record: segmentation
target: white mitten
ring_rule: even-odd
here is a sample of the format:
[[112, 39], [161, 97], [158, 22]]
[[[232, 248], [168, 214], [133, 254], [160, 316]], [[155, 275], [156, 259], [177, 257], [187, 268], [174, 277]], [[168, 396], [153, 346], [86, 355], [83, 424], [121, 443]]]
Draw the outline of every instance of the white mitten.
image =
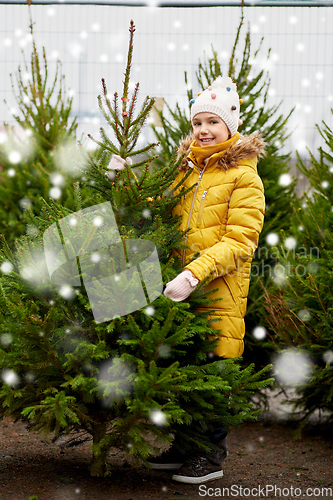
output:
[[166, 287], [164, 291], [164, 295], [168, 297], [172, 300], [176, 302], [182, 301], [188, 297], [196, 287], [200, 281], [196, 278], [195, 278], [189, 270], [186, 270], [181, 273], [174, 279], [166, 284]]
[[[113, 155], [111, 161], [107, 168], [113, 171], [116, 170], [116, 171], [120, 171], [124, 169], [125, 167], [125, 163], [129, 164], [130, 165], [132, 164], [132, 160], [130, 158], [124, 159], [118, 155], [114, 154]], [[114, 180], [115, 176], [114, 172], [106, 172], [105, 174], [109, 179]]]

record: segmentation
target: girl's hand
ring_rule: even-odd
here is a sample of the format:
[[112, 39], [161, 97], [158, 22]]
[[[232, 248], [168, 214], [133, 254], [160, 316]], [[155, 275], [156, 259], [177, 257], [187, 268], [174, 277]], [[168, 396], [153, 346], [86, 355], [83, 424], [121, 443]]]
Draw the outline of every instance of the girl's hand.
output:
[[181, 301], [187, 298], [197, 286], [199, 282], [199, 280], [193, 276], [189, 270], [186, 270], [181, 273], [174, 279], [166, 284], [166, 287], [164, 291], [164, 295], [174, 301], [177, 302]]
[[[130, 158], [124, 159], [118, 155], [114, 154], [113, 155], [111, 161], [107, 168], [111, 170], [122, 171], [125, 167], [125, 163], [126, 163], [130, 165], [132, 164], [132, 160]], [[114, 179], [114, 174], [110, 172], [106, 172], [105, 175], [110, 178]]]

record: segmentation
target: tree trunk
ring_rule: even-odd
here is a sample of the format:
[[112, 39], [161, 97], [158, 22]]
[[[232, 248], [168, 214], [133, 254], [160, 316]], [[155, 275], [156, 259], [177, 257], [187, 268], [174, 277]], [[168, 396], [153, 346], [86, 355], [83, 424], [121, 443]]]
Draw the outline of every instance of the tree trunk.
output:
[[107, 424], [103, 423], [95, 425], [92, 431], [93, 441], [93, 456], [90, 468], [90, 476], [97, 476], [101, 477], [105, 475], [106, 471], [106, 463], [109, 450], [109, 446], [99, 446], [101, 440], [105, 437], [107, 428]]

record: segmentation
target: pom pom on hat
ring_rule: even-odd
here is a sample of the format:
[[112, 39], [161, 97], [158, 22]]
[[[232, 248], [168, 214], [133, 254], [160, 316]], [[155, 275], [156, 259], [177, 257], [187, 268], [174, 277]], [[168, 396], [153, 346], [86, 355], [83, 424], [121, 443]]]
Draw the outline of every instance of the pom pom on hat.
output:
[[215, 114], [223, 120], [227, 126], [232, 136], [236, 133], [239, 125], [240, 101], [237, 91], [237, 87], [230, 77], [219, 76], [210, 86], [197, 97], [191, 108], [191, 121], [197, 113], [210, 112]]
[[214, 88], [220, 87], [223, 88], [230, 88], [230, 90], [237, 92], [237, 87], [230, 77], [226, 77], [220, 76], [212, 83], [211, 87]]

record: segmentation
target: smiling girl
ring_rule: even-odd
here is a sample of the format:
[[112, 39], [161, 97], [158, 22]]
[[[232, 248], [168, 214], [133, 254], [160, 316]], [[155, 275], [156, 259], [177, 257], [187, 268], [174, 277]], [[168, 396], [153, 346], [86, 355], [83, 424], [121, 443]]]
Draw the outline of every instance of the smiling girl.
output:
[[[257, 158], [264, 153], [264, 144], [259, 133], [241, 136], [238, 131], [241, 100], [238, 95], [236, 86], [229, 77], [218, 77], [213, 84], [192, 100], [191, 119], [193, 134], [181, 142], [178, 155], [183, 157], [175, 184], [179, 183], [190, 168], [191, 173], [182, 184], [186, 189], [195, 186], [175, 209], [173, 214], [182, 216], [181, 231], [186, 231], [185, 242], [186, 248], [178, 251], [184, 270], [167, 285], [164, 294], [175, 302], [185, 300], [203, 279], [207, 279], [205, 290], [218, 289], [209, 296], [219, 300], [206, 309], [214, 321], [210, 325], [218, 331], [218, 345], [210, 359], [239, 357], [243, 354], [245, 327], [244, 318], [246, 309], [252, 258], [263, 226], [265, 203], [263, 184], [257, 172]], [[177, 481], [195, 484], [219, 478], [223, 475], [221, 464], [227, 455], [226, 436], [223, 426], [215, 431], [210, 440], [214, 446], [211, 453], [194, 455], [188, 459], [172, 478]], [[159, 469], [164, 467], [166, 459], [159, 462]], [[174, 442], [177, 446], [177, 437]]]

